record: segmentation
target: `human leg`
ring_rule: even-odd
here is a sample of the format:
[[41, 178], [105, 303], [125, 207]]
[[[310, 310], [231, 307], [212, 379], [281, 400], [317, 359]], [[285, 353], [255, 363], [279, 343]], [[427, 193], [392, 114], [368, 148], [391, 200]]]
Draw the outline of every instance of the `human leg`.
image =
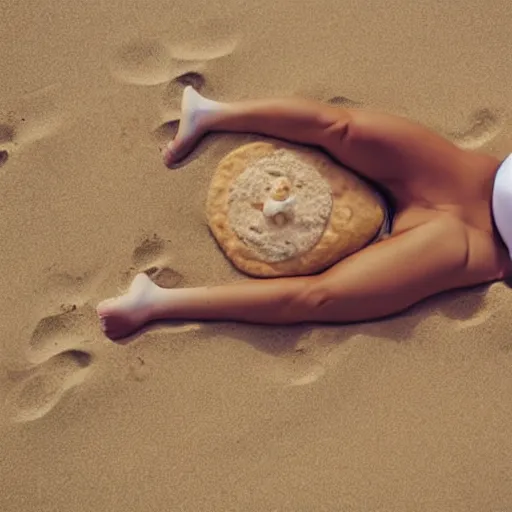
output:
[[315, 276], [258, 280], [250, 279], [237, 283], [218, 286], [183, 289], [161, 289], [144, 274], [138, 274], [126, 295], [105, 301], [98, 305], [97, 310], [107, 336], [114, 338], [123, 337], [150, 321], [160, 319], [231, 321], [266, 324], [293, 324], [305, 322], [346, 323], [373, 319], [396, 313], [429, 296], [445, 290], [473, 284], [486, 280], [480, 269], [466, 267], [468, 249], [466, 235], [462, 227], [444, 219], [415, 228], [411, 231], [368, 247], [342, 261], [321, 275]]
[[296, 98], [250, 100], [231, 103], [223, 103], [204, 98], [189, 85], [184, 91], [182, 102], [182, 115], [176, 137], [170, 142], [163, 152], [164, 161], [170, 168], [193, 150], [200, 138], [208, 132], [218, 131], [256, 133], [296, 143], [318, 147], [326, 151], [332, 158], [361, 175], [385, 187], [395, 196], [403, 196], [404, 203], [409, 203], [411, 197], [428, 196], [428, 201], [445, 203], [452, 198], [455, 189], [459, 188], [459, 173], [482, 167], [482, 158], [461, 149], [438, 134], [417, 123], [399, 116], [363, 109], [345, 109], [311, 100]]
[[184, 91], [182, 101], [182, 116], [176, 137], [163, 152], [165, 164], [170, 166], [178, 162], [193, 150], [199, 139], [209, 131], [247, 132], [257, 133], [290, 141], [320, 147], [329, 150], [334, 139], [338, 142], [340, 134], [346, 129], [348, 115], [341, 109], [315, 101], [296, 98], [261, 100], [254, 100], [230, 103], [221, 103], [204, 98], [191, 87], [187, 86]]
[[274, 279], [266, 280], [247, 280], [221, 286], [172, 289], [159, 288], [147, 275], [142, 273], [137, 275], [125, 295], [104, 301], [98, 305], [97, 311], [107, 335], [114, 339], [125, 336], [148, 322], [158, 320], [201, 320], [234, 321], [267, 324], [291, 324], [307, 320], [307, 313], [303, 299], [307, 290], [313, 285], [314, 277]]

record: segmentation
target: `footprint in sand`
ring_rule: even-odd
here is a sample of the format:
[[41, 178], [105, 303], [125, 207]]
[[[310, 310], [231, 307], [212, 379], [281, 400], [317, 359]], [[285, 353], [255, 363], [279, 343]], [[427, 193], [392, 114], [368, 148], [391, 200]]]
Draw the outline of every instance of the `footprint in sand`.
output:
[[239, 44], [240, 38], [240, 34], [234, 29], [236, 21], [227, 16], [220, 18], [203, 20], [194, 24], [190, 29], [186, 37], [178, 38], [173, 34], [168, 34], [167, 39], [169, 48], [174, 58], [184, 61], [199, 62], [208, 61], [225, 57], [233, 53]]
[[[97, 321], [95, 309], [83, 301], [83, 292], [88, 291], [91, 283], [91, 276], [74, 277], [66, 273], [55, 273], [50, 275], [42, 288], [46, 298], [45, 305], [39, 308], [41, 316], [29, 339], [24, 357], [31, 367], [26, 371], [10, 373], [13, 389], [7, 404], [15, 421], [29, 421], [37, 419], [45, 415], [55, 406], [66, 391], [83, 382], [90, 371], [93, 354], [91, 347], [92, 343], [89, 337], [88, 326], [95, 325]], [[57, 312], [45, 314], [49, 303], [54, 308], [57, 303]]]
[[154, 233], [152, 236], [146, 236], [141, 239], [134, 250], [132, 256], [132, 263], [133, 265], [127, 275], [131, 280], [136, 273], [143, 272], [147, 274], [155, 283], [164, 288], [174, 288], [181, 285], [183, 281], [183, 276], [169, 265], [169, 250], [165, 241]]
[[173, 274], [173, 286], [177, 286], [181, 282], [183, 278], [180, 274], [169, 267], [169, 260], [171, 252], [167, 242], [156, 234], [142, 236], [138, 241], [133, 251], [131, 259], [133, 264], [131, 269], [139, 272], [143, 271], [152, 277], [156, 276], [158, 273], [167, 275], [168, 277]]
[[149, 236], [144, 236], [140, 239], [132, 253], [132, 262], [137, 266], [147, 265], [156, 259], [164, 255], [166, 251], [166, 242], [156, 234]]
[[343, 96], [335, 96], [330, 98], [325, 102], [333, 106], [347, 108], [363, 108], [363, 103], [355, 101]]
[[174, 139], [177, 133], [179, 125], [179, 113], [175, 112], [177, 113], [172, 113], [167, 117], [171, 117], [171, 119], [163, 123], [151, 132], [151, 137], [159, 148], [162, 150], [166, 147], [169, 142]]
[[325, 367], [319, 363], [315, 363], [308, 367], [307, 371], [304, 371], [301, 375], [296, 371], [296, 375], [287, 382], [287, 387], [296, 387], [308, 385], [313, 383], [325, 375], [326, 371]]
[[470, 117], [469, 120], [470, 127], [465, 130], [448, 132], [447, 136], [456, 144], [462, 148], [471, 150], [480, 148], [495, 138], [501, 131], [503, 123], [502, 115], [497, 111], [485, 108], [475, 111]]
[[170, 252], [167, 242], [155, 234], [143, 236], [139, 239], [133, 252], [131, 258], [131, 265], [125, 270], [121, 272], [122, 279], [121, 286], [123, 289], [127, 288], [137, 273], [143, 272], [147, 274], [152, 280], [160, 286], [166, 288], [172, 288], [180, 286], [183, 281], [183, 276], [170, 266]]
[[88, 351], [88, 335], [87, 327], [96, 323], [96, 314], [94, 308], [89, 305], [78, 306], [73, 303], [63, 303], [61, 306], [61, 312], [56, 314], [43, 317], [37, 324], [29, 340], [29, 345], [26, 356], [30, 363], [35, 364], [40, 364], [49, 359], [56, 356], [61, 353], [71, 351]]
[[131, 84], [152, 86], [164, 83], [172, 80], [179, 76], [189, 72], [196, 72], [203, 66], [205, 62], [226, 56], [233, 52], [238, 43], [238, 36], [234, 35], [229, 23], [224, 20], [214, 21], [194, 26], [194, 30], [189, 33], [186, 38], [178, 39], [174, 33], [161, 34], [160, 36], [151, 38], [137, 38], [127, 41], [115, 50], [110, 62], [111, 73], [118, 79]]
[[18, 422], [29, 422], [41, 418], [52, 410], [67, 391], [83, 382], [91, 370], [92, 357], [88, 352], [77, 350], [69, 350], [55, 355], [38, 365], [15, 377], [16, 382], [13, 391], [8, 395], [6, 403], [8, 411], [13, 421]]
[[117, 49], [111, 59], [110, 68], [114, 77], [121, 81], [132, 84], [149, 86], [161, 84], [171, 80], [189, 70], [195, 64], [180, 62], [174, 58], [169, 47], [164, 40], [156, 39], [136, 39], [126, 42]]
[[296, 97], [307, 98], [312, 100], [337, 107], [350, 108], [361, 108], [365, 106], [363, 102], [359, 101], [353, 100], [345, 96], [334, 94], [333, 93], [332, 89], [326, 87], [320, 84], [311, 84], [311, 86], [306, 88], [301, 88], [292, 92]]
[[9, 158], [9, 154], [15, 144], [14, 145], [15, 132], [14, 127], [8, 124], [0, 124], [0, 168], [4, 166], [7, 162]]
[[456, 330], [461, 331], [475, 328], [483, 324], [492, 317], [494, 309], [489, 306], [488, 291], [490, 287], [486, 285], [474, 289], [471, 294], [465, 294], [461, 292], [453, 293], [451, 300], [439, 305], [438, 309], [440, 314], [455, 321], [454, 326]]
[[[280, 357], [271, 357], [267, 358], [262, 362], [263, 366], [254, 368], [258, 376], [265, 381], [271, 381], [285, 388], [308, 386], [318, 381], [325, 376], [327, 369], [321, 357], [319, 358], [304, 341], [306, 334], [301, 335], [301, 341], [293, 340], [294, 349], [285, 351]], [[286, 338], [281, 339], [278, 333], [275, 342], [281, 341], [285, 343], [279, 343], [280, 347], [288, 345]]]
[[84, 297], [89, 297], [102, 282], [105, 276], [101, 270], [91, 270], [81, 274], [75, 274], [65, 271], [58, 271], [55, 265], [46, 269], [47, 276], [34, 292], [40, 295], [44, 295], [46, 299], [43, 307], [41, 307], [41, 315], [44, 315], [48, 304], [52, 306], [57, 306], [63, 311], [73, 307], [81, 307], [84, 303]]
[[22, 96], [7, 103], [0, 103], [0, 167], [6, 164], [13, 154], [40, 140], [53, 135], [62, 125], [66, 118], [66, 114], [61, 107], [62, 91], [59, 84], [55, 84]]
[[303, 355], [299, 351], [292, 357], [287, 357], [279, 360], [275, 363], [267, 366], [265, 372], [272, 380], [286, 387], [299, 387], [312, 384], [324, 376], [326, 372], [325, 366], [319, 362], [307, 356]]

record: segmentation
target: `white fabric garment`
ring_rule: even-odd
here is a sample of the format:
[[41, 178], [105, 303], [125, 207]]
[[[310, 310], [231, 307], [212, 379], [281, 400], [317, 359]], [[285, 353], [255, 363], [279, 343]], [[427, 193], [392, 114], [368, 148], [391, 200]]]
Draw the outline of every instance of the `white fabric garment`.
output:
[[502, 163], [498, 169], [495, 179], [493, 190], [492, 203], [492, 210], [495, 223], [500, 235], [508, 249], [510, 256], [512, 260], [512, 154], [510, 154]]

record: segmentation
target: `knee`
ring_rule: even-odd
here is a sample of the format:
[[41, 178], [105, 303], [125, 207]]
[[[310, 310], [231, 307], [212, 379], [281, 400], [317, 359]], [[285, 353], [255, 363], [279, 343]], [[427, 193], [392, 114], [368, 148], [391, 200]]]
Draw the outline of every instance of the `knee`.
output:
[[303, 282], [300, 288], [291, 299], [289, 303], [289, 312], [299, 320], [296, 321], [313, 321], [319, 318], [320, 312], [325, 311], [327, 305], [332, 302], [334, 298], [334, 294], [331, 288], [326, 284], [324, 280], [314, 277]]
[[323, 138], [325, 149], [331, 150], [334, 148], [338, 148], [340, 144], [346, 138], [350, 128], [351, 120], [350, 114], [342, 110], [330, 113], [329, 115], [325, 117], [323, 128]]

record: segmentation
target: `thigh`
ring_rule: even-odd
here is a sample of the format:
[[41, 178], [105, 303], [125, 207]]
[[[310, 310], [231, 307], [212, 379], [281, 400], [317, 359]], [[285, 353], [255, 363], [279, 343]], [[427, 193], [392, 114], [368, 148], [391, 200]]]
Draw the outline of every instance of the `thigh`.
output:
[[338, 140], [332, 140], [329, 150], [335, 158], [358, 173], [386, 187], [394, 193], [405, 193], [408, 187], [416, 187], [419, 183], [425, 189], [434, 183], [438, 190], [440, 186], [454, 184], [458, 169], [465, 164], [468, 157], [466, 152], [438, 134], [419, 124], [402, 117], [379, 112], [355, 109], [350, 109], [339, 114], [346, 124], [348, 115], [348, 126]]
[[368, 247], [344, 260], [317, 278], [309, 291], [309, 321], [352, 322], [378, 318], [399, 312], [428, 297], [447, 290], [474, 285], [488, 279], [481, 271], [470, 262], [468, 256], [470, 251], [465, 228], [458, 220], [446, 221], [435, 220]]

